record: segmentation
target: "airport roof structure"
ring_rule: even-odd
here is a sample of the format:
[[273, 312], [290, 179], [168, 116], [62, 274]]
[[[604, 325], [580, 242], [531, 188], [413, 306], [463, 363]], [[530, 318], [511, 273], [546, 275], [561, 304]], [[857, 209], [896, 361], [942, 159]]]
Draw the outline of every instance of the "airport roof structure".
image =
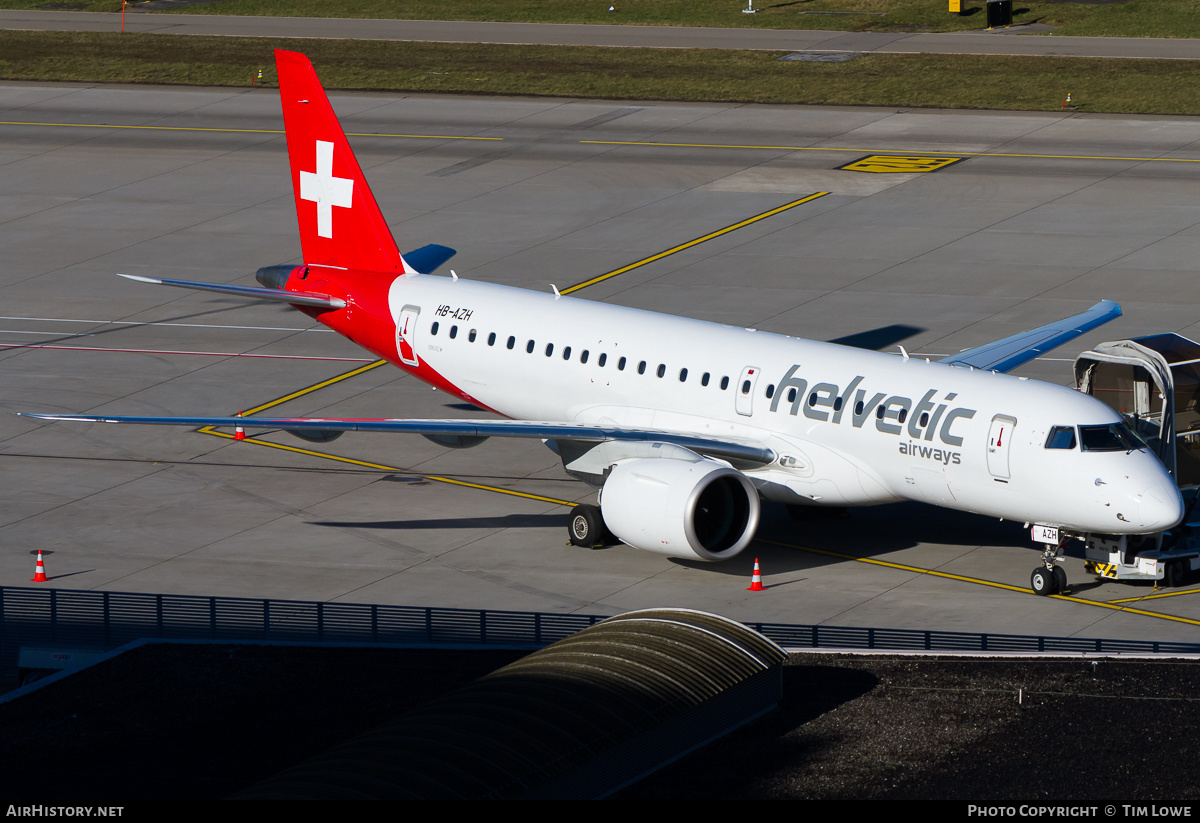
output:
[[579, 798], [603, 797], [772, 709], [780, 699], [784, 650], [742, 624], [715, 615], [687, 610], [644, 610], [610, 618], [496, 671], [459, 690], [240, 793], [247, 798], [336, 799]]

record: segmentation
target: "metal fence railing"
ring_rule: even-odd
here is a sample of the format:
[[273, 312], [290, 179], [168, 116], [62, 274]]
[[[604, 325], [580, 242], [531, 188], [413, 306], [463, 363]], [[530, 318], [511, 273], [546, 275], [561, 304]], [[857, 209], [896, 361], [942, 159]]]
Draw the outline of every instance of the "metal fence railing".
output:
[[[15, 675], [20, 647], [46, 647], [81, 650], [109, 650], [140, 638], [348, 642], [425, 645], [434, 644], [491, 645], [538, 648], [603, 620], [606, 616], [276, 600], [15, 587], [0, 587], [0, 675]], [[897, 651], [1117, 653], [1132, 654], [1200, 654], [1200, 643], [1072, 638], [749, 622], [749, 626], [784, 647]]]

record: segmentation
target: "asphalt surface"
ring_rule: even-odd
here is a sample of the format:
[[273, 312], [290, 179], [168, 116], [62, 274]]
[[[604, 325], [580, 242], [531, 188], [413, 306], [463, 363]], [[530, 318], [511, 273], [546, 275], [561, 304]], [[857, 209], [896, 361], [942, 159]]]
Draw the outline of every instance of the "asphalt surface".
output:
[[[127, 32], [269, 37], [306, 37], [416, 41], [671, 48], [694, 48], [849, 52], [1029, 55], [1164, 59], [1200, 59], [1200, 39], [1025, 36], [1045, 32], [1022, 28], [972, 33], [918, 33], [769, 30], [637, 26], [260, 17], [172, 14], [127, 14], [124, 25]], [[14, 10], [0, 12], [0, 29], [77, 31], [118, 31], [121, 27], [121, 14]]]
[[[276, 432], [249, 442], [175, 429], [47, 424], [16, 417], [14, 411], [222, 415], [271, 403], [271, 414], [441, 417], [477, 414], [390, 368], [339, 378], [368, 363], [362, 351], [284, 307], [128, 282], [114, 273], [249, 284], [257, 266], [297, 260], [298, 246], [277, 100], [272, 90], [186, 89], [24, 83], [0, 85], [0, 219], [1, 379], [0, 413], [0, 583], [27, 586], [40, 548], [54, 587], [602, 614], [659, 606], [695, 607], [741, 620], [1117, 638], [1195, 639], [1200, 603], [1193, 595], [1090, 581], [1078, 556], [1067, 559], [1071, 597], [1039, 599], [1026, 591], [1038, 555], [1021, 526], [919, 506], [887, 506], [799, 522], [768, 505], [757, 544], [738, 559], [714, 565], [684, 564], [623, 547], [588, 552], [564, 546], [566, 503], [594, 499], [539, 443], [492, 441], [465, 451], [446, 450], [420, 438], [352, 436], [318, 447]], [[333, 97], [375, 192], [402, 250], [437, 241], [460, 250], [451, 264], [461, 276], [548, 290], [633, 264], [817, 192], [831, 193], [588, 287], [579, 296], [826, 340], [847, 339], [934, 357], [1071, 315], [1105, 297], [1122, 302], [1125, 317], [1020, 370], [1026, 376], [1068, 383], [1073, 354], [1094, 342], [1162, 331], [1200, 334], [1195, 262], [1200, 256], [1200, 122], [1193, 118], [988, 113], [350, 94]], [[876, 154], [960, 159], [935, 171], [859, 172], [839, 168]], [[746, 592], [754, 556], [761, 558], [767, 592]]]

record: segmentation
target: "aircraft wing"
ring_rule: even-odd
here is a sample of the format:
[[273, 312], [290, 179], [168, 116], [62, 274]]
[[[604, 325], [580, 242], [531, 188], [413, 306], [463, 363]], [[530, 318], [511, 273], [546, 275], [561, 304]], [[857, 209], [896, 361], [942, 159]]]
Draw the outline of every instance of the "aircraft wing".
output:
[[175, 280], [125, 274], [117, 275], [135, 281], [252, 298], [331, 309], [340, 309], [346, 305], [344, 300], [329, 295], [310, 292], [294, 292], [277, 289], [249, 287], [190, 281]]
[[940, 362], [955, 365], [966, 365], [981, 369], [1005, 373], [1031, 360], [1064, 344], [1086, 332], [1121, 316], [1120, 306], [1111, 300], [1100, 301], [1083, 313], [944, 358]]
[[17, 413], [21, 416], [42, 420], [101, 423], [119, 423], [200, 427], [233, 427], [311, 431], [336, 431], [385, 432], [472, 438], [507, 437], [588, 442], [629, 441], [674, 444], [700, 454], [741, 464], [766, 465], [777, 458], [773, 449], [747, 441], [724, 440], [660, 431], [588, 426], [583, 424], [508, 420], [420, 419], [269, 418], [241, 417], [135, 417], [96, 415], [70, 415]]

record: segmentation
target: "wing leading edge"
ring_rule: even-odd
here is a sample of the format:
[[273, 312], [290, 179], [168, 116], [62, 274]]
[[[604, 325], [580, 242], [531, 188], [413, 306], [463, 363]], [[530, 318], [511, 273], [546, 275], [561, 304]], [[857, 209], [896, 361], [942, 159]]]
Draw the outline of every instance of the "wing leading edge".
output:
[[536, 421], [433, 419], [254, 418], [250, 417], [144, 417], [18, 413], [22, 416], [41, 420], [100, 423], [119, 423], [197, 427], [233, 427], [311, 431], [347, 431], [404, 433], [437, 436], [458, 436], [467, 438], [508, 437], [598, 443], [608, 441], [667, 443], [680, 446], [700, 454], [744, 465], [762, 466], [773, 462], [777, 455], [772, 449], [756, 444], [691, 436], [663, 431], [639, 430]]
[[975, 368], [1005, 373], [1076, 338], [1081, 335], [1122, 315], [1120, 306], [1112, 300], [1099, 301], [1085, 312], [1049, 324], [944, 358], [939, 361], [946, 364], [971, 366]]

